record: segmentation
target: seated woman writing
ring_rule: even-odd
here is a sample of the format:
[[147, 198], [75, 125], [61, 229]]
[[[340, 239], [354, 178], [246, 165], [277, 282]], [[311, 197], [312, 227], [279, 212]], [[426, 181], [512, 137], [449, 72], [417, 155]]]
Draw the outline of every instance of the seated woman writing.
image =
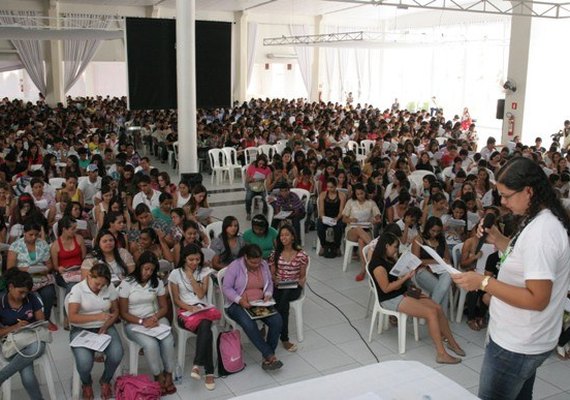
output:
[[204, 256], [201, 252], [201, 248], [194, 244], [190, 244], [182, 249], [180, 256], [180, 261], [176, 269], [170, 273], [168, 280], [172, 299], [179, 309], [178, 318], [180, 325], [192, 331], [197, 335], [196, 344], [196, 352], [190, 377], [200, 380], [200, 367], [204, 367], [205, 373], [205, 387], [209, 390], [215, 389], [214, 376], [212, 321], [222, 318], [220, 312], [214, 308], [205, 311], [201, 311], [203, 319], [194, 327], [188, 318], [196, 318], [199, 314], [194, 314], [187, 317], [182, 313], [189, 312], [194, 313], [204, 307], [210, 307], [206, 297], [209, 285], [209, 268], [204, 268]]
[[[120, 364], [123, 356], [122, 341], [114, 325], [118, 318], [119, 313], [117, 292], [111, 281], [111, 273], [109, 267], [103, 263], [97, 263], [90, 270], [86, 278], [72, 288], [70, 293], [66, 299], [66, 305], [69, 321], [71, 325], [70, 342], [82, 332], [87, 331], [97, 334], [106, 334], [111, 336], [111, 341], [104, 350], [105, 358], [105, 367], [100, 380], [101, 390], [101, 398], [105, 400], [114, 397], [111, 382], [116, 370]], [[95, 358], [95, 351], [84, 347], [71, 347], [82, 385], [82, 399], [89, 400], [94, 398], [91, 373]]]
[[441, 306], [423, 295], [417, 299], [406, 295], [406, 283], [413, 277], [414, 271], [409, 272], [399, 277], [389, 275], [398, 258], [399, 241], [397, 237], [390, 233], [385, 233], [380, 236], [368, 266], [369, 271], [373, 278], [380, 304], [385, 309], [404, 313], [413, 317], [424, 318], [427, 322], [429, 333], [436, 348], [436, 362], [443, 364], [455, 364], [460, 363], [462, 359], [449, 355], [443, 345], [443, 339], [447, 339], [447, 347], [456, 354], [460, 356], [465, 356], [465, 352], [461, 348], [453, 336]]
[[262, 369], [267, 370], [275, 370], [282, 367], [283, 363], [277, 359], [275, 353], [282, 327], [281, 314], [277, 313], [258, 319], [269, 327], [267, 338], [263, 338], [257, 326], [256, 321], [252, 319], [246, 310], [252, 307], [251, 302], [260, 300], [265, 301], [271, 300], [273, 295], [273, 283], [268, 265], [262, 258], [262, 252], [258, 245], [245, 245], [240, 252], [240, 257], [228, 266], [222, 283], [222, 290], [225, 300], [225, 306], [228, 316], [241, 326], [250, 340], [263, 356]]
[[[45, 319], [41, 302], [32, 291], [33, 281], [29, 273], [14, 268], [6, 272], [4, 276], [7, 287], [7, 293], [2, 296], [0, 303], [0, 337], [4, 338], [7, 335], [31, 323]], [[33, 364], [34, 360], [42, 356], [45, 350], [45, 343], [40, 341], [31, 344], [22, 349], [18, 353], [7, 360], [7, 364], [0, 370], [0, 384], [2, 384], [15, 374], [19, 372], [24, 387], [30, 399], [35, 400], [43, 399], [38, 381], [35, 375]]]

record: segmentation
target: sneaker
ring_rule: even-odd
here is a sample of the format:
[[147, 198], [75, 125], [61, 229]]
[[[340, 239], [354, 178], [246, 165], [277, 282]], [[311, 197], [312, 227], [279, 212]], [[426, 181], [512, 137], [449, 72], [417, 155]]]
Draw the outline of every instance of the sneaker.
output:
[[362, 272], [358, 274], [357, 274], [355, 278], [356, 281], [363, 281], [365, 276], [366, 275]]
[[54, 332], [58, 331], [58, 329], [57, 325], [54, 324], [50, 321], [49, 320], [48, 326], [48, 330], [52, 332]]
[[249, 212], [246, 216], [246, 220], [249, 221], [251, 221], [252, 218], [250, 213]]
[[207, 390], [211, 391], [215, 389], [214, 375], [212, 374], [207, 374], [205, 380], [205, 386]]

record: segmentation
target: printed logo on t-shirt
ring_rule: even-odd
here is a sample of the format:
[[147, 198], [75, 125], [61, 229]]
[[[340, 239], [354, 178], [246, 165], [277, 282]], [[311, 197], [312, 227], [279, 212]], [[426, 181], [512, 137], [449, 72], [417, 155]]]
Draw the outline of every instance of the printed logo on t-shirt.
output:
[[31, 320], [33, 317], [33, 310], [28, 310], [25, 312], [26, 318], [27, 320]]

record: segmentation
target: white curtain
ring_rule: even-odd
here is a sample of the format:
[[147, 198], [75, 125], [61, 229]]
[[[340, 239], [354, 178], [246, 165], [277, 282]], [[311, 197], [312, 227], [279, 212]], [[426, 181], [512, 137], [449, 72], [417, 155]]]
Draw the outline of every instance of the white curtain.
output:
[[23, 65], [20, 60], [15, 60], [13, 61], [0, 61], [0, 73], [4, 72], [8, 72], [21, 69], [25, 67]]
[[248, 25], [247, 50], [248, 61], [247, 80], [247, 87], [249, 87], [255, 63], [256, 47], [257, 40], [258, 36], [258, 24], [254, 22], [249, 22]]
[[[64, 70], [64, 90], [66, 94], [69, 91], [86, 68], [94, 56], [101, 43], [101, 39], [89, 39], [87, 40], [63, 40], [63, 46]], [[67, 16], [75, 26], [78, 20], [83, 28], [98, 29], [104, 30], [109, 28], [109, 16], [102, 15], [82, 14], [68, 14]]]
[[355, 98], [359, 102], [368, 102], [370, 94], [371, 76], [370, 53], [370, 49], [354, 49], [355, 55], [355, 59], [357, 78], [358, 89]]
[[350, 52], [353, 51], [352, 49], [338, 48], [338, 62], [339, 72], [340, 94], [340, 101], [343, 102], [345, 101], [348, 93], [352, 90], [347, 84], [352, 74], [349, 68], [350, 58]]
[[331, 101], [333, 98], [333, 86], [335, 86], [334, 75], [335, 70], [336, 52], [334, 48], [330, 47], [326, 47], [324, 53], [325, 57], [324, 58], [324, 62], [326, 66], [327, 82], [327, 91], [328, 95], [326, 100]]
[[[9, 40], [15, 48], [22, 63], [35, 86], [44, 94], [46, 93], [46, 77], [43, 57], [44, 53], [44, 49], [43, 42], [39, 40]], [[37, 20], [32, 17], [38, 16], [36, 12], [32, 11], [6, 11], [4, 10], [0, 12], [0, 25], [17, 25], [30, 26], [39, 25]]]
[[[312, 82], [312, 71], [311, 71], [313, 60], [313, 48], [309, 46], [293, 46], [296, 53], [299, 67], [309, 97], [311, 92]], [[311, 34], [309, 25], [290, 25], [290, 32], [292, 36], [302, 36]]]

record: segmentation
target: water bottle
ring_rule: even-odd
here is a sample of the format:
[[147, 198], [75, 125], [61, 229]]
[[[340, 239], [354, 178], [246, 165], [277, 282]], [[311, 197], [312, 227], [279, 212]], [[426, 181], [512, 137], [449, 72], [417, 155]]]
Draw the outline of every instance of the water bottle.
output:
[[174, 377], [175, 384], [179, 384], [182, 383], [183, 377], [184, 372], [181, 366], [178, 364], [175, 370]]

